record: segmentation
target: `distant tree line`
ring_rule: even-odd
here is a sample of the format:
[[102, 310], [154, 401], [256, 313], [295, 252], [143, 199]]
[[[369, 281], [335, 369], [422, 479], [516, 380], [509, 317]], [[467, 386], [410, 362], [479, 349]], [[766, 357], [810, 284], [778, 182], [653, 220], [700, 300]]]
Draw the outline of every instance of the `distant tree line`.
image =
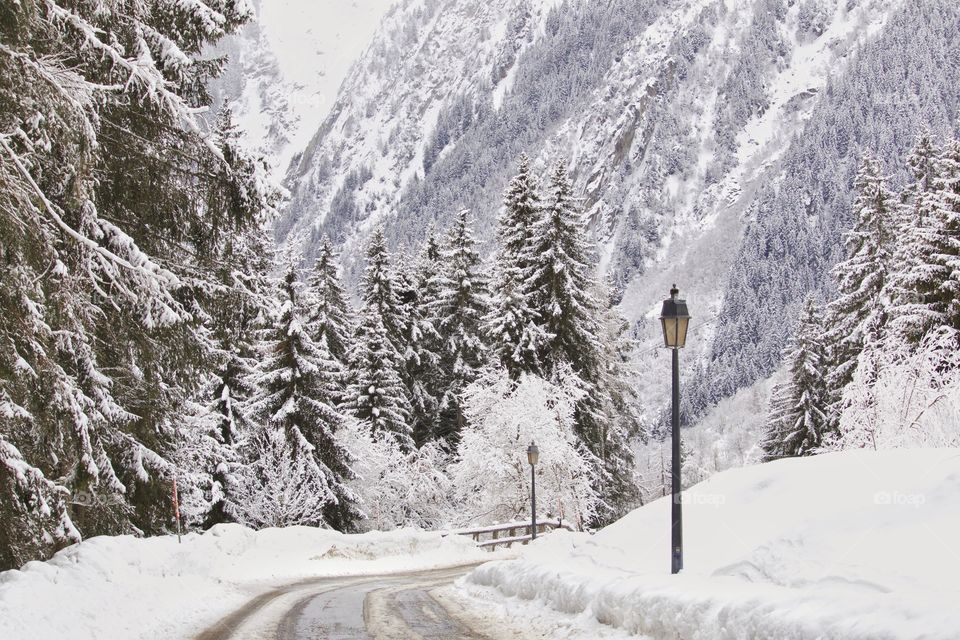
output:
[[960, 405], [960, 373], [957, 356], [960, 336], [960, 139], [950, 138], [939, 148], [928, 131], [922, 131], [905, 163], [913, 179], [898, 193], [892, 191], [877, 159], [865, 156], [855, 182], [854, 225], [844, 236], [847, 257], [832, 269], [838, 294], [823, 305], [808, 296], [796, 330], [785, 353], [788, 380], [774, 390], [764, 449], [769, 458], [810, 454], [829, 449], [860, 447], [880, 448], [911, 445], [955, 446], [960, 440], [955, 418]]
[[[631, 344], [625, 337], [626, 323], [614, 312], [608, 292], [598, 278], [581, 213], [562, 162], [553, 168], [544, 194], [524, 157], [504, 196], [504, 209], [498, 224], [499, 249], [493, 265], [484, 265], [476, 248], [469, 211], [460, 210], [443, 239], [431, 231], [415, 257], [389, 253], [382, 230], [375, 230], [366, 248], [366, 269], [359, 285], [360, 309], [352, 310], [339, 274], [338, 258], [329, 241], [322, 243], [317, 262], [302, 283], [294, 266], [287, 266], [250, 352], [238, 345], [233, 365], [215, 381], [210, 409], [199, 412], [197, 458], [217, 461], [207, 483], [194, 485], [197, 522], [236, 521], [254, 526], [312, 524], [347, 530], [405, 525], [436, 526], [467, 516], [490, 520], [489, 507], [510, 497], [492, 495], [495, 483], [482, 487], [480, 470], [515, 469], [502, 477], [513, 492], [527, 480], [509, 462], [529, 445], [522, 434], [547, 438], [544, 474], [553, 474], [559, 484], [550, 489], [570, 516], [584, 524], [607, 520], [633, 504], [632, 461], [626, 442], [643, 430], [626, 359]], [[518, 497], [513, 508], [523, 512], [528, 502]], [[518, 517], [501, 509], [499, 517]]]

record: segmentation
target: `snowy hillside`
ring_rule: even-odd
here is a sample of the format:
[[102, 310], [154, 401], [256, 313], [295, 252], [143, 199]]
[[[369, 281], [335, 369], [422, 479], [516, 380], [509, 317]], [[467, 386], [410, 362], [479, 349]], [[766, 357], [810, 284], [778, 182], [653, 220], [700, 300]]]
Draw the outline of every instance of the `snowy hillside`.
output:
[[[556, 155], [569, 156], [577, 190], [585, 199], [605, 270], [624, 293], [621, 309], [639, 326], [641, 370], [657, 371], [655, 311], [673, 281], [690, 297], [696, 326], [687, 357], [704, 367], [704, 375], [692, 374], [691, 408], [695, 415], [776, 368], [800, 298], [809, 290], [830, 290], [826, 271], [839, 256], [839, 233], [846, 227], [852, 173], [862, 150], [873, 149], [889, 160], [903, 154], [921, 122], [944, 132], [957, 113], [957, 96], [944, 89], [959, 80], [955, 66], [935, 74], [954, 47], [960, 8], [943, 0], [920, 4], [872, 0], [666, 0], [651, 3], [530, 0], [404, 2], [390, 14], [346, 80], [331, 113], [286, 178], [294, 198], [279, 226], [279, 233], [310, 256], [324, 232], [345, 246], [349, 280], [357, 277], [359, 246], [375, 223], [384, 222], [395, 245], [416, 246], [430, 223], [446, 224], [460, 207], [471, 207], [478, 216], [481, 240], [489, 243], [502, 191], [521, 151], [531, 153], [541, 174]], [[665, 386], [661, 375], [651, 372], [642, 382], [654, 407]], [[756, 291], [775, 269], [777, 289], [763, 290], [757, 313], [745, 320], [738, 310], [757, 306]], [[924, 49], [910, 46], [917, 32], [924, 33]], [[784, 257], [779, 244], [791, 237]]]
[[331, 110], [342, 82], [353, 63], [369, 43], [383, 15], [397, 0], [254, 0], [254, 20], [238, 34], [218, 43], [216, 50], [229, 56], [230, 61], [224, 76], [213, 83], [213, 89], [219, 100], [231, 105], [248, 147], [264, 154], [279, 177], [285, 172], [292, 158], [302, 151]]
[[535, 601], [540, 608], [588, 617], [629, 632], [659, 638], [864, 638], [918, 638], [954, 640], [960, 636], [960, 615], [957, 611], [960, 523], [954, 497], [960, 486], [960, 449], [884, 451], [857, 451], [776, 462], [724, 472], [687, 490], [684, 496], [684, 570], [678, 578], [669, 576], [670, 501], [668, 497], [637, 510], [596, 534], [555, 535], [538, 541], [518, 559], [486, 564], [469, 575], [460, 587], [480, 596]]
[[308, 230], [322, 223], [337, 237], [353, 236], [357, 225], [369, 219], [382, 219], [393, 210], [409, 180], [423, 177], [425, 169], [474, 122], [477, 103], [490, 97], [497, 85], [507, 87], [519, 53], [544, 34], [542, 24], [554, 0], [481, 2], [476, 0], [429, 2], [406, 0], [384, 20], [373, 42], [346, 79], [330, 117], [317, 132], [297, 166], [291, 168], [287, 181], [296, 196], [280, 230]]

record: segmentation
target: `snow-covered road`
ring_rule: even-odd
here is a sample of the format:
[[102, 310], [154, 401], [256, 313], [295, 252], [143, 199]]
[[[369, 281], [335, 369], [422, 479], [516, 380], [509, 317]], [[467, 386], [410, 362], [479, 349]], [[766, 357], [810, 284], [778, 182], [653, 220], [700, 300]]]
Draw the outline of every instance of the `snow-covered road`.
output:
[[275, 638], [279, 640], [322, 638], [331, 640], [456, 639], [470, 640], [501, 636], [490, 636], [489, 621], [482, 624], [441, 590], [477, 565], [472, 564], [435, 570], [354, 578], [325, 578], [300, 582], [273, 590], [254, 599], [197, 636], [197, 640], [238, 640]]

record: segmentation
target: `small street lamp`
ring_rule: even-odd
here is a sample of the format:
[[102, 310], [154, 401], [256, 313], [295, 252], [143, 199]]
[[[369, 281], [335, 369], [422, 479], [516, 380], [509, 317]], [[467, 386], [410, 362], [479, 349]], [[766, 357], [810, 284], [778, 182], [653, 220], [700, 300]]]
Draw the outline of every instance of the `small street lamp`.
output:
[[527, 453], [528, 461], [531, 467], [531, 503], [532, 539], [536, 539], [537, 534], [536, 513], [535, 471], [535, 467], [538, 462], [539, 456], [539, 450], [533, 441], [527, 448]]
[[672, 349], [672, 460], [671, 477], [672, 485], [671, 532], [671, 573], [675, 574], [682, 570], [683, 566], [681, 491], [680, 420], [679, 371], [679, 350], [684, 347], [690, 318], [685, 300], [678, 298], [679, 291], [674, 284], [670, 291], [671, 297], [663, 301], [661, 320], [666, 348]]

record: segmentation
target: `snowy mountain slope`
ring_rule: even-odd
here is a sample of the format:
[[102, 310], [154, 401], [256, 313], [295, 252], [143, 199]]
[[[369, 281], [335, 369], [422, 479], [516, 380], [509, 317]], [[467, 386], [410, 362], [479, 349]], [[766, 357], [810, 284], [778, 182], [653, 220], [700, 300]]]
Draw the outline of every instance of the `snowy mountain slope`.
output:
[[512, 60], [542, 32], [541, 24], [554, 0], [432, 1], [407, 0], [385, 19], [373, 42], [347, 77], [333, 110], [286, 179], [295, 197], [286, 217], [280, 224], [280, 234], [316, 230], [320, 224], [339, 239], [354, 235], [358, 228], [395, 210], [404, 184], [423, 176], [430, 138], [443, 117], [455, 119], [457, 128], [467, 128], [475, 117], [474, 98], [489, 99], [497, 84], [507, 86]]
[[[610, 71], [588, 107], [562, 125], [546, 143], [541, 159], [569, 153], [587, 209], [594, 220], [604, 266], [616, 281], [626, 286], [621, 310], [640, 323], [644, 346], [659, 344], [658, 304], [674, 282], [680, 283], [694, 313], [695, 336], [685, 354], [686, 363], [708, 353], [715, 326], [708, 321], [717, 314], [724, 299], [726, 278], [758, 187], [778, 178], [779, 160], [817, 104], [817, 96], [842, 60], [875, 33], [896, 5], [889, 2], [819, 3], [821, 21], [816, 29], [807, 26], [801, 13], [812, 3], [724, 2], [685, 2], [628, 45], [628, 51]], [[664, 388], [665, 362], [645, 367], [644, 388]], [[660, 356], [656, 352], [641, 360], [644, 366]]]
[[[464, 205], [478, 214], [481, 240], [489, 242], [502, 191], [521, 152], [531, 153], [541, 173], [555, 156], [569, 156], [576, 185], [593, 222], [602, 266], [624, 292], [622, 309], [637, 326], [645, 396], [655, 408], [665, 387], [653, 318], [673, 281], [692, 299], [696, 330], [685, 357], [698, 363], [690, 407], [697, 416], [718, 400], [774, 370], [790, 328], [796, 300], [809, 289], [829, 289], [827, 270], [840, 254], [834, 246], [844, 225], [852, 172], [862, 150], [871, 149], [887, 158], [902, 154], [922, 120], [941, 128], [956, 114], [956, 98], [941, 90], [950, 77], [926, 92], [926, 74], [957, 46], [949, 33], [959, 9], [946, 0], [918, 4], [877, 0], [663, 0], [659, 2], [444, 1], [402, 3], [384, 22], [370, 47], [345, 81], [333, 110], [286, 179], [294, 195], [278, 231], [309, 258], [318, 238], [326, 232], [345, 245], [348, 277], [356, 277], [360, 244], [374, 224], [384, 222], [395, 245], [416, 245], [431, 222], [443, 225]], [[785, 203], [779, 184], [794, 184], [801, 174], [809, 189], [806, 201], [829, 204], [817, 211], [789, 209], [789, 224], [778, 221]], [[747, 294], [771, 268], [780, 268], [752, 326], [741, 324], [736, 310], [752, 306]], [[825, 146], [824, 123], [832, 123], [835, 146], [828, 151], [833, 167], [822, 172], [805, 133], [812, 125]], [[881, 80], [880, 68], [893, 66], [910, 88], [915, 109], [904, 108], [901, 86]], [[774, 250], [755, 256], [758, 245], [774, 249], [796, 236], [795, 259], [785, 260]], [[912, 47], [903, 36], [927, 24], [925, 47]], [[747, 367], [736, 362], [743, 342], [748, 340]], [[861, 101], [859, 116], [849, 97], [855, 92]], [[893, 136], [883, 134], [884, 122], [896, 130]]]
[[551, 612], [580, 615], [646, 638], [756, 638], [935, 639], [954, 640], [960, 636], [960, 618], [955, 605], [959, 594], [955, 577], [960, 565], [956, 544], [960, 521], [953, 505], [960, 478], [960, 449], [919, 449], [880, 452], [863, 450], [784, 460], [727, 471], [684, 491], [684, 569], [679, 575], [670, 576], [670, 499], [666, 497], [640, 508], [595, 534], [556, 534], [528, 546], [519, 559], [484, 564], [461, 581], [460, 588], [486, 599], [492, 595], [532, 604], [546, 616]]
[[960, 4], [944, 0], [905, 4], [891, 14], [876, 36], [849, 56], [842, 73], [832, 75], [802, 131], [784, 152], [776, 182], [761, 185], [726, 283], [709, 362], [696, 381], [695, 413], [760, 376], [769, 375], [777, 366], [801, 299], [811, 290], [828, 299], [834, 286], [828, 271], [843, 255], [842, 233], [851, 226], [851, 186], [864, 152], [879, 158], [895, 186], [901, 186], [908, 177], [901, 159], [912, 147], [921, 128], [928, 126], [938, 139], [954, 132], [960, 109], [960, 98], [955, 89], [960, 79]]
[[239, 35], [226, 38], [217, 45], [217, 52], [227, 54], [230, 60], [224, 76], [214, 83], [214, 91], [220, 101], [231, 105], [248, 147], [261, 153], [268, 159], [278, 178], [282, 177], [294, 156], [302, 151], [331, 110], [340, 87], [351, 66], [368, 45], [383, 15], [395, 4], [397, 0], [254, 0], [255, 18]]

